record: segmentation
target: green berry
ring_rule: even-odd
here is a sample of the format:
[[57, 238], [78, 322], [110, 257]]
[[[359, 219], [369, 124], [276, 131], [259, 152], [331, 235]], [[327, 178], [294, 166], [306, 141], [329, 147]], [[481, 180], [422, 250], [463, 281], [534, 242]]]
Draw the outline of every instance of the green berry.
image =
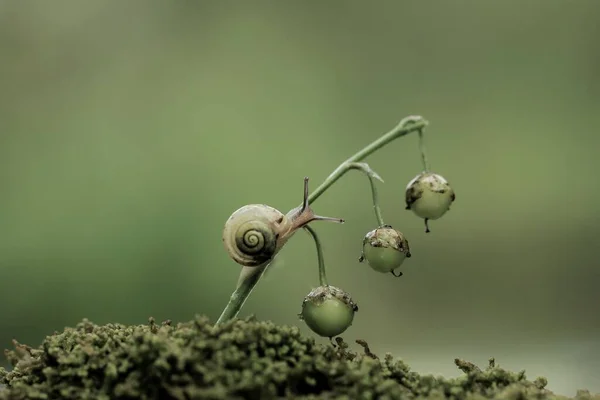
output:
[[407, 240], [401, 232], [394, 229], [390, 226], [384, 226], [371, 231], [367, 233], [363, 240], [363, 247], [362, 254], [359, 260], [361, 262], [366, 260], [369, 266], [376, 271], [383, 273], [389, 273], [401, 266], [405, 259], [411, 257], [409, 245]]
[[310, 292], [304, 299], [300, 316], [311, 330], [320, 336], [332, 338], [344, 332], [352, 323], [354, 315], [358, 308], [347, 293], [340, 289], [329, 285], [318, 287]]
[[443, 216], [449, 209], [456, 197], [454, 190], [450, 187], [449, 183], [440, 175], [428, 172], [422, 172], [407, 184], [405, 196], [406, 202], [406, 209], [411, 210], [419, 217], [425, 219], [426, 232], [429, 232], [428, 224], [428, 220], [436, 220]]

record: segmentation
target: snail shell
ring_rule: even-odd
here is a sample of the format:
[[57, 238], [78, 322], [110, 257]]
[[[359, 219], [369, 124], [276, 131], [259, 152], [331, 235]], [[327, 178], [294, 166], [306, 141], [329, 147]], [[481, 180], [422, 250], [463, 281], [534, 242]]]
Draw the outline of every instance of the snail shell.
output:
[[285, 230], [288, 221], [285, 215], [273, 207], [262, 204], [250, 204], [242, 207], [233, 213], [226, 222], [223, 234], [223, 242], [226, 250], [233, 260], [244, 266], [258, 266], [268, 261], [277, 253], [280, 236]]
[[308, 204], [308, 178], [304, 178], [304, 196], [302, 205], [291, 210], [285, 215], [276, 209], [265, 204], [252, 204], [244, 206], [234, 212], [227, 220], [223, 233], [223, 242], [226, 250], [232, 259], [242, 266], [255, 267], [268, 263], [294, 234], [298, 230], [313, 221], [328, 221], [343, 223], [343, 219], [316, 215]]

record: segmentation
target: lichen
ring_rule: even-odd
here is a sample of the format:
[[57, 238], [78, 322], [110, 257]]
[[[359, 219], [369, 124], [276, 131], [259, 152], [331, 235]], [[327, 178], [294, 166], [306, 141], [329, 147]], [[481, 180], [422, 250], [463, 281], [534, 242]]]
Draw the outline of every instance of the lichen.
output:
[[[523, 372], [513, 373], [496, 366], [492, 359], [484, 370], [462, 359], [454, 362], [465, 373], [458, 378], [448, 379], [416, 374], [404, 363], [388, 354], [381, 358], [372, 353], [365, 341], [357, 340], [363, 352], [351, 352], [348, 344], [338, 337], [332, 345], [317, 344], [313, 338], [301, 335], [297, 327], [281, 326], [251, 318], [231, 321], [214, 328], [204, 316], [192, 321], [175, 325], [168, 321], [158, 324], [151, 318], [147, 325], [129, 326], [116, 324], [98, 325], [86, 320], [76, 326], [47, 337], [38, 349], [14, 342], [14, 349], [5, 353], [13, 367], [10, 372], [0, 368], [0, 382], [6, 387], [0, 390], [0, 400], [49, 399], [179, 399], [270, 399], [283, 398], [306, 399], [431, 399], [450, 398], [472, 400], [487, 398], [512, 399], [562, 399], [545, 389], [547, 382], [543, 377], [529, 382]], [[582, 400], [600, 399], [582, 390], [575, 398]]]

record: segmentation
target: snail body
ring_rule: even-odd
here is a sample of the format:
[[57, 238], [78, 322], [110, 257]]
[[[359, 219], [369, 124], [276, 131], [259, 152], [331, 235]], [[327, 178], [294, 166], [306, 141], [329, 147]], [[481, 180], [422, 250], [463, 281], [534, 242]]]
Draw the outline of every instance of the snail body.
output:
[[237, 263], [246, 267], [256, 267], [270, 262], [273, 258], [298, 229], [315, 220], [325, 220], [343, 223], [343, 219], [317, 216], [308, 205], [308, 178], [304, 179], [304, 200], [301, 206], [293, 209], [285, 214], [270, 206], [263, 204], [252, 204], [243, 206], [234, 212], [227, 220], [223, 232], [223, 241], [225, 249], [231, 258]]

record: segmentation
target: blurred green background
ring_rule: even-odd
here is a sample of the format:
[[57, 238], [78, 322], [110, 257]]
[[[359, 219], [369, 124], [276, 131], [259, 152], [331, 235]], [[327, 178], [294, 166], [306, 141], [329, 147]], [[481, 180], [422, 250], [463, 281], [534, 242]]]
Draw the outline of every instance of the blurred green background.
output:
[[[432, 167], [452, 183], [458, 199], [447, 216], [431, 224], [432, 234], [424, 235], [423, 222], [403, 207], [404, 187], [421, 169], [416, 134], [400, 139], [366, 160], [387, 182], [380, 186], [384, 219], [408, 235], [413, 255], [400, 279], [374, 272], [357, 261], [363, 234], [376, 227], [366, 178], [351, 172], [313, 205], [318, 214], [345, 217], [346, 225], [318, 223], [331, 283], [350, 292], [361, 308], [346, 339], [365, 338], [378, 353], [391, 352], [422, 372], [458, 376], [452, 360], [459, 356], [484, 365], [492, 355], [504, 367], [527, 370], [528, 376], [547, 375], [550, 389], [572, 396], [578, 387], [600, 392], [600, 271], [598, 259], [600, 114], [600, 2], [550, 0], [486, 2], [331, 1], [179, 2], [139, 1], [0, 1], [0, 346], [9, 348], [11, 339], [36, 345], [48, 334], [86, 318], [98, 322], [145, 323], [149, 316], [183, 322], [199, 312], [217, 319], [240, 273], [221, 245], [222, 224], [235, 209], [247, 203], [266, 203], [286, 212], [301, 201], [302, 177], [310, 176], [313, 188], [347, 157], [394, 126], [405, 115], [420, 114], [432, 122], [425, 135]], [[278, 263], [247, 302], [242, 314], [307, 328], [296, 318], [303, 298], [318, 282], [314, 243], [301, 232], [285, 248]]]

